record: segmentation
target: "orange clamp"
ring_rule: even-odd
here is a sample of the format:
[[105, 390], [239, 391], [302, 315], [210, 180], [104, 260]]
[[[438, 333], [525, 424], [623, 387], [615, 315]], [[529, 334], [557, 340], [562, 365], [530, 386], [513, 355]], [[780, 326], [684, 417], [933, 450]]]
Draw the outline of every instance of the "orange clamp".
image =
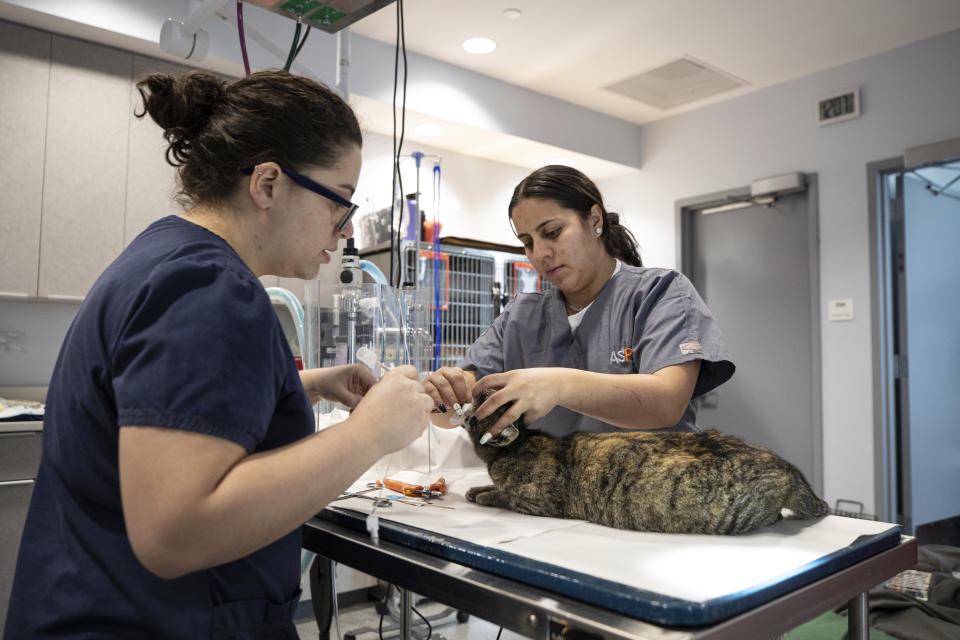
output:
[[445, 480], [442, 476], [434, 483], [430, 484], [428, 488], [432, 491], [438, 492], [442, 495], [445, 495], [447, 490]]
[[405, 496], [412, 497], [423, 497], [425, 493], [432, 492], [439, 493], [441, 496], [446, 494], [446, 486], [445, 479], [441, 477], [435, 482], [429, 485], [426, 491], [422, 485], [407, 483], [392, 479], [386, 478], [381, 481], [377, 481], [378, 486], [382, 485]]
[[400, 481], [387, 478], [382, 481], [383, 485], [392, 490], [400, 493], [405, 496], [412, 497], [419, 496], [423, 491], [423, 486], [401, 482]]

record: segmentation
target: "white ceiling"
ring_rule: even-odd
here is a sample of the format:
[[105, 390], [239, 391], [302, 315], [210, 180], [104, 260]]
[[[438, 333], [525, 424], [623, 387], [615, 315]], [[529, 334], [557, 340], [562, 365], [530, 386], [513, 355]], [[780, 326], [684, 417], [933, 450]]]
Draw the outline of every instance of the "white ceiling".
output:
[[[960, 28], [960, 0], [404, 0], [406, 49], [639, 125], [791, 80]], [[156, 44], [158, 12], [184, 17], [200, 0], [100, 0], [78, 3], [73, 0], [0, 0], [0, 17], [153, 55], [161, 54]], [[463, 118], [443, 120], [410, 110], [404, 139], [429, 146], [532, 168], [555, 162], [573, 164], [598, 180], [637, 171], [632, 167], [461, 122]], [[602, 88], [686, 56], [744, 82], [745, 86], [664, 111]], [[352, 25], [351, 32], [393, 45], [396, 35], [396, 2]], [[350, 97], [368, 131], [391, 136], [393, 120], [389, 104], [355, 94]], [[464, 53], [461, 41], [474, 36], [490, 37], [498, 43], [495, 52], [480, 56]], [[420, 123], [438, 123], [446, 130], [441, 138], [423, 136], [414, 131]], [[511, 20], [502, 15], [507, 8], [520, 9], [520, 19]], [[249, 7], [249, 17], [256, 20], [259, 7]]]
[[[404, 0], [403, 5], [407, 49], [637, 124], [645, 123], [790, 80], [960, 28], [960, 0]], [[667, 111], [651, 107], [604, 89], [606, 85], [662, 65], [687, 55], [748, 83], [744, 87]], [[384, 42], [396, 42], [396, 4], [392, 4], [352, 25], [353, 32]], [[477, 56], [462, 51], [462, 40], [477, 36], [492, 38], [498, 45], [493, 53]], [[521, 18], [512, 20], [502, 14], [507, 7], [521, 10]]]

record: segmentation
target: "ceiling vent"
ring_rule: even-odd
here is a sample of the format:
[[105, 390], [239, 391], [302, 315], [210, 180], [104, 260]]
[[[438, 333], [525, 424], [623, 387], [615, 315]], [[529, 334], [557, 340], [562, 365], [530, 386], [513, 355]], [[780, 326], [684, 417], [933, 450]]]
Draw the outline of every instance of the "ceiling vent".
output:
[[686, 56], [682, 58], [641, 74], [630, 77], [605, 87], [608, 90], [660, 109], [667, 110], [746, 85], [744, 81]]

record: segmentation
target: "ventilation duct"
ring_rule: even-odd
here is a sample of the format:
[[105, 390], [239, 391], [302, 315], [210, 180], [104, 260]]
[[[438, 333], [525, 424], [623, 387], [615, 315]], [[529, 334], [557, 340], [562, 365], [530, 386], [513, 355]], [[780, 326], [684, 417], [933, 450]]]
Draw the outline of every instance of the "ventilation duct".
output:
[[604, 87], [605, 89], [651, 106], [664, 110], [674, 108], [743, 86], [745, 82], [731, 75], [711, 67], [688, 56], [679, 59], [638, 75], [632, 76]]

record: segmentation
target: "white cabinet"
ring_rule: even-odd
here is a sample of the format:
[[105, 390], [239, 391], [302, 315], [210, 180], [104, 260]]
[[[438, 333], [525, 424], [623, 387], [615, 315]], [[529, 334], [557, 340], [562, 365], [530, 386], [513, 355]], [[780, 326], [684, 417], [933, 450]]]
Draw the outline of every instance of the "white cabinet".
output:
[[130, 81], [132, 54], [69, 38], [53, 36], [51, 52], [50, 83], [42, 209], [38, 294], [43, 297], [81, 298], [108, 264], [118, 255], [122, 247], [126, 182], [128, 130], [131, 116]]
[[43, 32], [6, 22], [0, 21], [0, 133], [0, 167], [4, 167], [5, 178], [0, 182], [0, 255], [4, 256], [0, 272], [0, 295], [24, 297], [37, 295], [37, 278], [40, 248], [41, 204], [44, 179], [44, 157], [49, 81], [51, 36]]
[[[5, 168], [5, 179], [0, 182], [0, 255], [4, 256], [0, 277], [0, 297], [81, 300], [101, 273], [139, 233], [157, 219], [182, 212], [174, 197], [177, 190], [176, 169], [165, 161], [167, 144], [162, 131], [150, 117], [136, 118], [133, 113], [143, 108], [135, 83], [146, 73], [154, 71], [178, 74], [188, 71], [186, 67], [79, 40], [48, 33], [0, 20], [0, 166]], [[261, 279], [265, 286], [280, 286], [290, 290], [303, 302], [305, 283], [300, 280], [267, 276]], [[335, 264], [321, 270], [335, 283], [340, 256], [334, 256]]]
[[4, 257], [4, 267], [0, 272], [0, 297], [82, 299], [98, 276], [129, 242], [152, 221], [181, 210], [172, 198], [176, 190], [176, 170], [165, 161], [166, 143], [161, 129], [148, 117], [138, 119], [132, 115], [141, 102], [134, 82], [147, 71], [184, 72], [185, 67], [0, 21], [0, 86], [8, 88], [0, 91], [0, 166], [15, 168], [9, 179], [0, 183], [2, 197], [0, 251]]

